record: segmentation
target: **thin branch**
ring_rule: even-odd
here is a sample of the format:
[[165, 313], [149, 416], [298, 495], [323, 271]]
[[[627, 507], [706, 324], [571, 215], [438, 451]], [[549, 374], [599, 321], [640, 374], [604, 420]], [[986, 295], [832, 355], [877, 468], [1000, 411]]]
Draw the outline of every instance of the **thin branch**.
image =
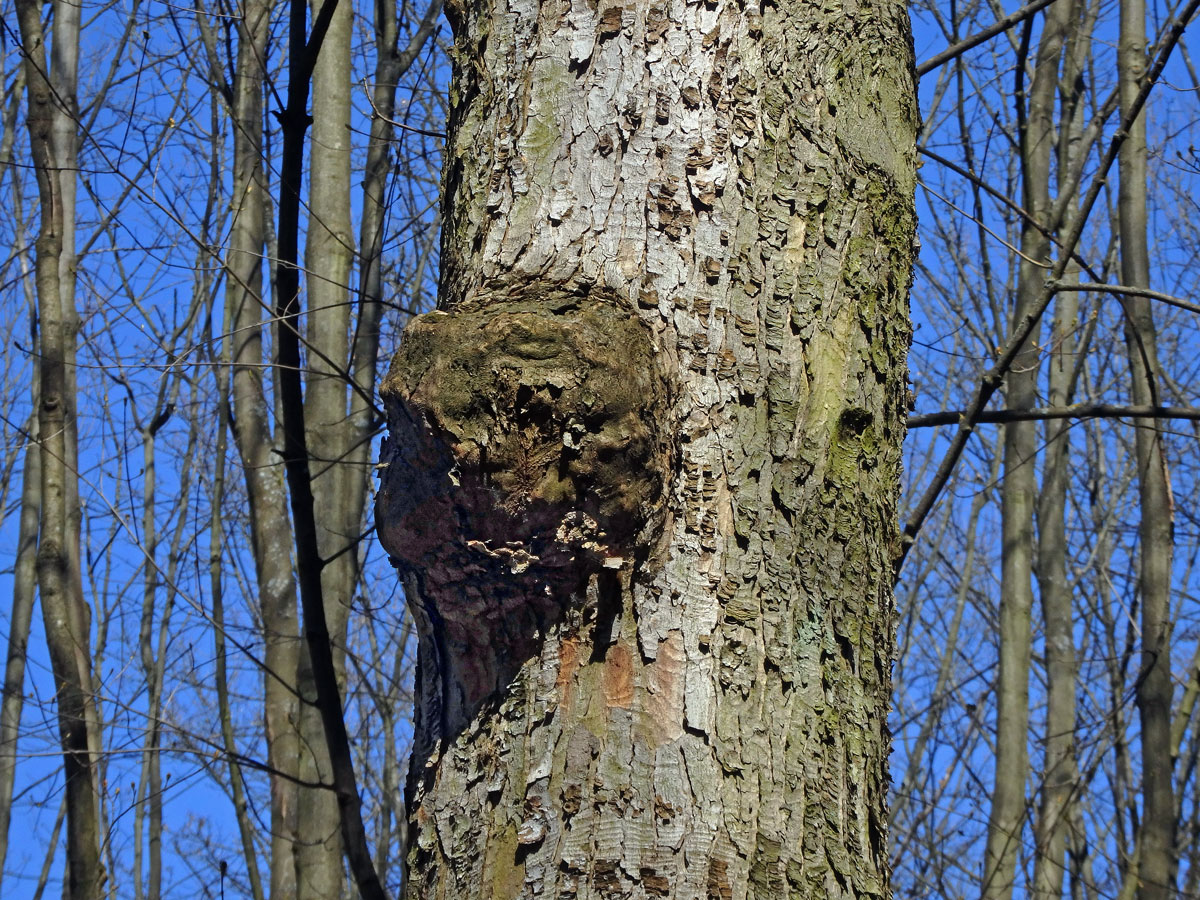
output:
[[923, 76], [934, 69], [970, 50], [994, 36], [1029, 18], [1050, 4], [1055, 0], [1035, 0], [1025, 6], [998, 20], [992, 25], [954, 44], [935, 56], [918, 65], [916, 70], [918, 77]]
[[953, 472], [971, 434], [990, 399], [1000, 387], [1005, 375], [1049, 305], [1057, 290], [1053, 285], [1061, 279], [1067, 268], [1092, 211], [1107, 182], [1107, 175], [1134, 121], [1140, 113], [1188, 23], [1200, 5], [1200, 0], [1190, 0], [1177, 20], [1167, 29], [1154, 62], [1133, 101], [1127, 109], [1093, 178], [1071, 230], [1062, 243], [1064, 251], [1055, 264], [1051, 276], [1027, 315], [1015, 324], [1009, 339], [996, 357], [994, 364], [980, 379], [975, 398], [969, 408], [963, 412], [958, 430], [938, 469], [904, 528], [901, 549], [896, 559], [895, 572], [897, 577], [916, 537]]
[[1110, 293], [1117, 295], [1147, 297], [1181, 309], [1200, 314], [1200, 305], [1173, 295], [1151, 289], [1122, 285], [1118, 285], [1096, 282], [1074, 282], [1054, 281], [1050, 285], [1055, 291], [1096, 292]]
[[[995, 410], [980, 412], [974, 419], [975, 424], [1070, 419], [1110, 419], [1129, 418], [1133, 419], [1150, 418], [1200, 421], [1200, 408], [1146, 405], [1080, 404], [1059, 407], [1042, 407], [1023, 410]], [[906, 426], [910, 429], [960, 424], [967, 414], [967, 410], [949, 410], [933, 413], [909, 416]]]

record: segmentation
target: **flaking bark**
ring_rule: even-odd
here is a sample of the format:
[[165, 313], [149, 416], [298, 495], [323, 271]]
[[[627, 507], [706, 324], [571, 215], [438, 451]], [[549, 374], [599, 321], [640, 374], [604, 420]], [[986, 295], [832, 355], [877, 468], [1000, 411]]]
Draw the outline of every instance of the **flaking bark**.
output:
[[[837, 9], [677, 0], [626, 5], [511, 1], [447, 6], [457, 36], [445, 188], [440, 310], [411, 326], [384, 389], [392, 432], [378, 512], [382, 541], [397, 562], [420, 632], [416, 739], [409, 788], [408, 897], [887, 897], [885, 730], [893, 639], [891, 585], [914, 222], [914, 86], [906, 10], [896, 2], [851, 3]], [[619, 402], [608, 377], [587, 418], [583, 369], [604, 370], [600, 336], [629, 328], [616, 359], [639, 403]], [[607, 429], [618, 438], [609, 455], [647, 480], [625, 499], [583, 459]], [[531, 338], [495, 355], [485, 347], [515, 333], [521, 315]], [[593, 331], [578, 320], [595, 314], [610, 324]]]

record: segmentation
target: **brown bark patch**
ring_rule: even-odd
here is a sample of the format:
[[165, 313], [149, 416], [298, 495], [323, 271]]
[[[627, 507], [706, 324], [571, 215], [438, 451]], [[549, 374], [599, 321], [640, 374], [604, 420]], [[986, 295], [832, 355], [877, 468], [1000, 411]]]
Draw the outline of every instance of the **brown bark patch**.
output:
[[684, 698], [684, 671], [685, 657], [682, 632], [672, 631], [659, 645], [655, 660], [645, 666], [645, 680], [646, 688], [644, 721], [650, 743], [656, 747], [675, 739], [683, 733]]
[[556, 681], [556, 687], [560, 703], [565, 714], [569, 716], [573, 705], [573, 696], [572, 685], [579, 662], [579, 640], [575, 638], [567, 638], [560, 644], [559, 659], [559, 669]]
[[669, 895], [671, 883], [667, 877], [658, 874], [652, 867], [642, 867], [639, 872], [642, 884], [648, 896], [665, 897]]
[[610, 708], [614, 707], [626, 709], [631, 708], [633, 697], [633, 665], [631, 653], [624, 647], [618, 644], [611, 647], [606, 655], [604, 673], [604, 686], [606, 705]]
[[710, 863], [707, 881], [707, 900], [732, 900], [733, 892], [728, 875], [728, 867], [725, 861], [713, 858]]

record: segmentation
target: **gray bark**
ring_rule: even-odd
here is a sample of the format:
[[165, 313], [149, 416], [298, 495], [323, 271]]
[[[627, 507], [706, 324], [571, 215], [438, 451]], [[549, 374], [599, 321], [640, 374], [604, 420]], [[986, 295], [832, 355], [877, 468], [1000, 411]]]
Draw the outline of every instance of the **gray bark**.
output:
[[[230, 417], [231, 346], [229, 341], [223, 341], [214, 369], [217, 381], [218, 427], [216, 437], [210, 499], [209, 575], [212, 628], [214, 643], [214, 678], [222, 740], [229, 773], [229, 783], [249, 885], [251, 900], [266, 900], [254, 838], [254, 827], [246, 795], [246, 786], [235, 739], [229, 689], [224, 608], [223, 553], [225, 529], [222, 509], [225, 491], [226, 463]], [[233, 319], [231, 306], [224, 304], [222, 334], [230, 334]]]
[[0, 885], [3, 880], [4, 864], [7, 853], [17, 761], [17, 753], [24, 696], [25, 672], [36, 585], [36, 566], [38, 527], [40, 515], [40, 447], [36, 439], [36, 430], [31, 427], [31, 437], [25, 452], [16, 560], [14, 566], [2, 703], [0, 707]]
[[[992, 804], [989, 817], [981, 896], [987, 900], [1010, 900], [1027, 815], [1026, 782], [1028, 775], [1027, 742], [1033, 596], [1033, 522], [1036, 488], [1037, 425], [1032, 422], [1015, 422], [1005, 425], [1003, 481], [1001, 485], [1003, 553], [999, 618], [999, 667], [997, 687], [996, 754]], [[1022, 59], [1018, 59], [1016, 100], [1021, 127], [1021, 170], [1024, 207], [1033, 219], [1023, 221], [1018, 287], [1011, 321], [1014, 329], [1034, 311], [1045, 280], [1045, 270], [1036, 263], [1050, 260], [1050, 165], [1054, 142], [1054, 105], [1068, 4], [1058, 3], [1049, 8], [1037, 50], [1026, 118]], [[1005, 379], [1005, 397], [1008, 408], [1020, 410], [1036, 407], [1039, 360], [1036, 329], [1022, 344]]]
[[262, 0], [249, 0], [238, 24], [237, 62], [233, 80], [232, 119], [233, 143], [232, 221], [227, 258], [226, 304], [233, 310], [232, 391], [233, 429], [249, 499], [253, 551], [264, 640], [264, 708], [271, 781], [271, 845], [270, 896], [296, 897], [295, 867], [293, 857], [298, 817], [296, 784], [299, 706], [294, 682], [300, 647], [295, 586], [292, 569], [291, 536], [279, 458], [272, 434], [269, 401], [263, 375], [263, 320], [265, 307], [262, 272], [267, 233], [268, 186], [263, 170], [263, 83], [270, 4]]
[[66, 896], [71, 900], [96, 900], [103, 892], [105, 874], [100, 855], [101, 836], [97, 766], [98, 741], [90, 656], [90, 611], [84, 601], [79, 566], [79, 513], [76, 476], [74, 371], [75, 313], [73, 306], [74, 260], [73, 252], [75, 117], [74, 65], [78, 44], [78, 9], [64, 2], [54, 3], [54, 64], [48, 66], [40, 4], [20, 0], [16, 5], [25, 63], [31, 157], [38, 185], [40, 225], [36, 245], [36, 283], [40, 334], [38, 426], [41, 445], [41, 515], [36, 566], [41, 606], [54, 683], [67, 798]]
[[[1140, 900], [1166, 900], [1174, 896], [1176, 811], [1173, 782], [1174, 757], [1171, 739], [1172, 679], [1170, 602], [1174, 514], [1165, 449], [1159, 420], [1140, 422], [1135, 434], [1140, 509], [1138, 586], [1141, 606], [1141, 658], [1135, 691], [1140, 724], [1142, 776], [1142, 814], [1134, 861], [1128, 876]], [[1122, 282], [1137, 288], [1151, 287], [1148, 241], [1146, 117], [1136, 117], [1120, 150], [1118, 203]], [[1149, 298], [1128, 296], [1123, 303], [1133, 402], [1158, 404], [1160, 377], [1155, 324]], [[1118, 57], [1122, 113], [1129, 109], [1146, 73], [1145, 3], [1141, 0], [1121, 0]]]
[[[1038, 898], [1061, 898], [1065, 873], [1087, 841], [1078, 821], [1080, 778], [1076, 742], [1076, 680], [1078, 671], [1075, 644], [1074, 593], [1068, 573], [1067, 503], [1071, 480], [1071, 437], [1068, 422], [1046, 421], [1044, 431], [1045, 448], [1042, 484], [1038, 499], [1038, 586], [1042, 612], [1047, 698], [1041, 797], [1034, 829], [1036, 851], [1032, 894]], [[1067, 33], [1058, 90], [1060, 101], [1056, 161], [1059, 172], [1075, 167], [1083, 129], [1081, 75], [1087, 60], [1093, 21], [1086, 4], [1063, 2], [1061, 11]], [[1052, 407], [1070, 406], [1074, 399], [1082, 352], [1086, 352], [1088, 341], [1078, 339], [1079, 297], [1075, 291], [1065, 290], [1057, 295], [1051, 334], [1047, 400]], [[1060, 202], [1057, 206], [1066, 210], [1064, 226], [1070, 224], [1074, 207]], [[1064, 274], [1070, 282], [1078, 279], [1078, 267], [1073, 267]]]
[[[28, 420], [28, 440], [24, 447], [20, 512], [10, 611], [2, 701], [0, 705], [0, 886], [2, 886], [11, 818], [28, 644], [36, 586], [36, 558], [40, 511], [40, 445], [36, 439], [36, 412]], [[0, 167], [10, 170], [13, 215], [20, 233], [23, 216], [23, 200], [20, 180], [12, 166], [20, 100], [25, 88], [23, 69], [18, 69], [3, 112], [0, 134]], [[36, 343], [36, 300], [30, 285], [33, 267], [26, 252], [19, 255], [23, 282], [31, 320], [31, 336]], [[36, 381], [31, 390], [31, 403], [37, 408]]]
[[377, 515], [382, 542], [397, 561], [420, 633], [416, 738], [409, 787], [410, 839], [408, 897], [875, 897], [888, 895], [885, 795], [896, 491], [905, 402], [906, 295], [912, 261], [915, 111], [906, 9], [885, 1], [831, 10], [661, 2], [639, 6], [515, 3], [448, 6], [456, 37], [445, 189], [440, 310], [411, 324], [382, 389], [392, 430]]
[[[320, 570], [326, 618], [340, 685], [344, 685], [344, 652], [350, 604], [357, 579], [356, 539], [362, 527], [364, 470], [348, 465], [350, 431], [347, 420], [347, 368], [350, 321], [349, 282], [355, 255], [350, 213], [350, 92], [352, 13], [350, 3], [338, 3], [313, 70], [313, 88], [309, 212], [305, 265], [307, 300], [305, 415], [320, 556], [329, 561]], [[296, 851], [298, 897], [325, 900], [345, 895], [337, 797], [328, 789], [303, 789]], [[302, 651], [297, 683], [302, 697], [300, 776], [309, 783], [333, 781], [309, 654]], [[314, 17], [322, 3], [312, 3]]]

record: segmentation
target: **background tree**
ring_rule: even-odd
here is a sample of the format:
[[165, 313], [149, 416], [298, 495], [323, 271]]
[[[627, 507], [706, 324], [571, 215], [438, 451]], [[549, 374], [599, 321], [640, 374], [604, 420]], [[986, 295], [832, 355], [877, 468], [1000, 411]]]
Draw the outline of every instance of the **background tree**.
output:
[[40, 5], [22, 1], [15, 5], [24, 56], [29, 151], [37, 181], [40, 219], [34, 257], [38, 328], [37, 446], [40, 487], [37, 498], [40, 514], [36, 562], [38, 592], [52, 672], [66, 794], [67, 888], [70, 897], [100, 897], [106, 877], [101, 857], [99, 739], [90, 651], [91, 615], [83, 596], [79, 547], [79, 516], [77, 482], [75, 346], [77, 324], [74, 310], [75, 248], [76, 89], [80, 10], [58, 2], [53, 8], [53, 54], [46, 53]]
[[[910, 418], [910, 427], [967, 418], [960, 437], [979, 422], [999, 421], [1011, 441], [1021, 419], [1044, 419], [1043, 440], [1007, 463], [999, 478], [1006, 492], [1014, 479], [1040, 478], [1036, 519], [1027, 511], [1019, 546], [1032, 539], [1037, 551], [1016, 567], [1011, 530], [994, 558], [1025, 584], [1033, 577], [1033, 606], [1015, 616], [1001, 599], [1000, 618], [1020, 627], [993, 631], [995, 588], [985, 567], [958, 568], [963, 537], [974, 546], [994, 523], [989, 428], [975, 445], [952, 443], [970, 467], [945, 490], [976, 495], [969, 519], [944, 505], [934, 543], [916, 544], [901, 589], [911, 612], [897, 680], [920, 698], [922, 679], [937, 685], [933, 702], [901, 703], [900, 746], [913, 777], [897, 798], [896, 825], [914, 833], [899, 845], [897, 888], [913, 894], [968, 892], [978, 873], [962, 863], [986, 840], [984, 891], [1001, 896], [1023, 888], [1039, 896], [1158, 896], [1170, 892], [1183, 844], [1168, 837], [1186, 804], [1163, 799], [1180, 788], [1169, 761], [1193, 726], [1188, 692], [1173, 703], [1174, 685], [1194, 679], [1192, 664], [1152, 636], [1185, 613], [1178, 601], [1190, 592], [1191, 564], [1171, 565], [1171, 516], [1162, 479], [1154, 506], [1131, 518], [1139, 502], [1128, 494], [1149, 471], [1129, 456], [1129, 438], [1155, 434], [1154, 413], [1194, 419], [1187, 391], [1170, 397], [1133, 389], [1127, 367], [1154, 367], [1154, 329], [1128, 300], [1190, 309], [1188, 281], [1165, 282], [1181, 272], [1166, 205], [1151, 201], [1140, 227], [1157, 230], [1158, 291], [1126, 268], [1147, 252], [1128, 216], [1137, 201], [1113, 203], [1111, 222], [1094, 212], [1120, 155], [1120, 196], [1154, 198], [1152, 167], [1137, 171], [1138, 132], [1147, 121], [1142, 109], [1194, 10], [1186, 6], [1163, 18], [1152, 46], [1128, 37], [1121, 85], [1106, 36], [1116, 29], [1115, 9], [1059, 2], [1039, 15], [1031, 3], [1018, 30], [981, 47], [963, 33], [1005, 34], [986, 27], [999, 12], [955, 5], [941, 22], [955, 50], [918, 67], [932, 77], [923, 151], [933, 165], [923, 171], [938, 256], [953, 262], [945, 268], [922, 267], [915, 292], [918, 320], [938, 331], [914, 347], [917, 387], [937, 386], [930, 403], [966, 412]], [[1004, 105], [971, 86], [1007, 71], [1018, 86]], [[1004, 411], [980, 412], [996, 381], [1020, 347], [1004, 396]], [[944, 464], [910, 514], [910, 528], [923, 520], [949, 466]], [[919, 484], [922, 452], [943, 459], [946, 445], [917, 434], [911, 447]], [[1037, 296], [1033, 321], [1006, 304], [1027, 284]], [[1170, 159], [1174, 131], [1160, 117], [1158, 147], [1148, 158]], [[1161, 848], [1157, 875], [1139, 867], [1144, 838]], [[938, 595], [956, 583], [963, 598], [953, 614], [937, 612]], [[1126, 329], [1131, 348], [1147, 337], [1135, 360], [1107, 338]], [[1152, 739], [1153, 717], [1170, 708], [1170, 735]], [[1135, 35], [1148, 13], [1128, 7], [1121, 16]], [[1130, 707], [1149, 691], [1156, 697], [1150, 719]], [[926, 653], [944, 633], [954, 636], [945, 657]], [[1029, 737], [1003, 713], [1004, 705], [1030, 720]], [[1029, 655], [1028, 685], [1018, 667], [1004, 665], [1015, 654]], [[1033, 771], [1010, 765], [1026, 744]], [[959, 646], [995, 646], [995, 653], [960, 654]], [[1186, 347], [1191, 326], [1179, 319], [1174, 333]], [[1168, 450], [1154, 472], [1176, 472]], [[1172, 614], [1153, 613], [1172, 593]], [[1191, 360], [1181, 355], [1173, 364], [1190, 373]], [[970, 360], [997, 358], [1000, 368]], [[962, 226], [964, 208], [975, 224]]]
[[[1199, 891], [1196, 710], [1195, 533], [1196, 232], [1195, 75], [1183, 26], [1192, 7], [1036, 0], [1025, 7], [959, 0], [913, 5], [923, 118], [918, 208], [922, 251], [914, 291], [914, 402], [899, 519], [926, 523], [908, 552], [898, 590], [890, 858], [899, 895], [968, 897], [983, 892], [999, 747], [1024, 743], [1029, 766], [1009, 784], [1016, 825], [990, 842], [1009, 849], [987, 890], [1092, 897]], [[62, 218], [63, 377], [77, 409], [64, 412], [66, 527], [79, 520], [75, 594], [86, 606], [92, 763], [104, 896], [295, 896], [300, 879], [351, 895], [329, 813], [329, 784], [298, 776], [302, 764], [325, 778], [301, 639], [275, 362], [280, 183], [288, 65], [284, 4], [184, 6], [136, 0], [92, 9], [39, 5], [31, 40], [44, 40]], [[675, 662], [707, 642], [715, 668], [684, 688], [684, 714], [706, 723], [731, 791], [721, 795], [729, 822], [751, 814], [746, 764], [760, 737], [733, 751], [768, 687], [738, 676], [756, 661], [817, 699], [787, 641], [808, 647], [834, 610], [802, 623], [759, 601], [759, 583], [791, 584], [792, 560], [759, 547], [811, 525], [776, 508], [771, 489], [824, 490], [824, 476], [783, 471], [823, 452], [816, 444], [794, 453], [768, 430], [767, 450], [741, 449], [762, 416], [797, 420], [778, 361], [819, 344], [775, 299], [815, 289], [784, 283], [814, 255], [842, 271], [824, 231], [850, 182], [833, 180], [823, 207], [807, 208], [806, 179], [825, 185], [823, 166], [749, 196], [750, 185], [785, 168], [803, 127], [812, 142], [855, 123], [854, 102], [779, 103], [805, 52], [761, 49], [789, 39], [765, 6], [726, 47], [731, 10], [653, 8], [567, 12], [564, 75], [536, 56], [528, 117], [519, 103], [495, 132], [525, 143], [471, 145], [497, 168], [480, 219], [454, 219], [447, 241], [543, 215], [546, 227], [514, 258], [468, 249], [461, 261], [524, 272], [602, 241], [642, 240], [677, 254], [632, 261], [602, 247], [605, 266], [578, 277], [594, 288], [633, 266], [656, 283], [627, 293], [641, 319], [676, 329], [651, 336], [658, 371], [686, 373], [670, 402], [699, 396], [675, 460], [696, 460], [662, 509], [705, 510], [661, 525], [660, 535], [689, 539], [698, 562], [660, 576], [683, 590], [636, 601], [655, 615], [582, 623], [602, 646], [595, 662], [584, 652], [566, 696], [603, 698], [586, 715], [620, 717], [625, 687], [652, 670], [665, 708], [678, 698]], [[349, 46], [325, 82], [344, 91], [335, 104], [316, 86], [298, 220], [301, 375], [309, 432], [326, 604], [343, 673], [340, 690], [374, 867], [393, 896], [400, 890], [414, 624], [393, 569], [370, 534], [371, 470], [382, 413], [371, 401], [380, 360], [409, 314], [429, 309], [440, 270], [436, 197], [450, 85], [448, 32], [436, 4], [349, 4]], [[27, 48], [14, 0], [0, 0], [0, 329], [1, 592], [7, 675], [0, 719], [0, 893], [24, 898], [62, 892], [69, 816], [48, 632], [35, 585], [44, 448], [37, 417], [43, 352], [38, 237], [43, 219], [30, 128]], [[1029, 584], [1028, 638], [1027, 690], [1009, 697], [1029, 722], [997, 742], [1002, 493], [1029, 470], [1037, 502], [1021, 514], [1032, 550], [1014, 577]], [[553, 90], [584, 90], [641, 36], [655, 103], [579, 115], [594, 152], [540, 180], [527, 173], [563, 141]], [[681, 23], [700, 21], [723, 68], [717, 80], [664, 70]], [[1128, 171], [1114, 139], [1145, 96], [1145, 175]], [[677, 140], [719, 106], [733, 124], [725, 151]], [[625, 570], [592, 559], [597, 609], [634, 590]], [[1145, 193], [1145, 278], [1122, 272], [1133, 257], [1138, 189]], [[1170, 516], [1140, 514], [1142, 485], [1162, 471]], [[1012, 420], [1031, 420], [1032, 456], [1003, 463]], [[583, 236], [584, 213], [611, 201], [621, 227]], [[811, 77], [861, 82], [839, 54], [823, 54]], [[484, 46], [533, 40], [510, 9]], [[1142, 584], [1157, 546], [1173, 554], [1154, 591]], [[738, 197], [750, 204], [733, 229], [706, 230]], [[703, 247], [685, 281], [670, 283], [680, 248]], [[752, 244], [769, 259], [726, 272], [722, 262]], [[1133, 389], [1151, 333], [1156, 358], [1140, 395]], [[678, 646], [665, 638], [692, 614], [707, 619]], [[1145, 467], [1137, 449], [1152, 434], [1166, 465]], [[1144, 640], [1146, 615], [1170, 638], [1169, 653]], [[521, 807], [517, 832], [536, 839], [540, 813]], [[1013, 315], [1018, 294], [1045, 311], [1034, 323]], [[581, 836], [599, 814], [584, 804], [569, 827]], [[1025, 410], [1002, 381], [1033, 384]], [[758, 303], [730, 317], [725, 297], [752, 296]], [[719, 571], [731, 527], [738, 570]], [[620, 759], [617, 774], [671, 764]], [[769, 872], [774, 849], [767, 840], [750, 853]], [[535, 861], [555, 839], [548, 835], [522, 852]], [[596, 420], [581, 417], [580, 461]], [[628, 726], [641, 737], [667, 715]], [[838, 315], [824, 297], [812, 321]], [[1034, 218], [1027, 190], [1049, 205]], [[747, 79], [760, 57], [771, 77]], [[728, 847], [750, 840], [735, 823]], [[640, 97], [641, 81], [611, 91]], [[566, 750], [591, 753], [586, 734]], [[704, 410], [723, 410], [707, 433]]]
[[[85, 60], [106, 49], [107, 80], [97, 84], [88, 70], [82, 111], [67, 117], [86, 161], [79, 179], [87, 200], [75, 214], [85, 233], [80, 276], [85, 284], [83, 391], [88, 395], [83, 518], [95, 651], [89, 660], [100, 681], [84, 695], [101, 697], [97, 850], [108, 868], [107, 896], [161, 896], [194, 879], [259, 896], [332, 884], [330, 896], [347, 891], [336, 834], [318, 814], [330, 795], [325, 771], [299, 769], [317, 748], [302, 739], [310, 714], [299, 700], [306, 671], [300, 640], [279, 446], [268, 310], [274, 300], [262, 263], [275, 257], [273, 228], [278, 138], [269, 115], [284, 56], [272, 36], [274, 7], [184, 11], [133, 4], [120, 20], [102, 13], [92, 27]], [[346, 452], [323, 461], [346, 490], [332, 490], [322, 510], [342, 544], [327, 553], [338, 565], [342, 647], [354, 665], [348, 724], [355, 732], [381, 719], [362, 699], [388, 704], [389, 742], [357, 740], [358, 764], [375, 767], [363, 798], [385, 837], [379, 853], [396, 857], [395, 797], [403, 756], [409, 659], [402, 615], [379, 616], [395, 589], [372, 569], [363, 516], [377, 419], [371, 406], [378, 340], [425, 291], [432, 231], [426, 195], [435, 183], [428, 137], [396, 138], [395, 92], [407, 77], [403, 123], [425, 126], [438, 107], [429, 60], [439, 7], [347, 9], [341, 42], [353, 48], [325, 80], [357, 84], [351, 65], [379, 78], [344, 117], [371, 134], [353, 167], [365, 173], [369, 212], [357, 237], [343, 232], [341, 299], [323, 305], [316, 333], [335, 338], [322, 323], [342, 316], [346, 360], [318, 358], [324, 371], [336, 373], [349, 418], [326, 411]], [[5, 760], [15, 779], [2, 808], [23, 824], [8, 865], [10, 886], [26, 875], [39, 896], [55, 877], [59, 823], [29, 834], [47, 793], [53, 798], [28, 705], [17, 751], [20, 688], [5, 693]], [[26, 146], [20, 82], [7, 81], [6, 146]], [[7, 680], [44, 693], [35, 668], [20, 673], [22, 628], [17, 616]], [[225, 427], [231, 429], [242, 465], [227, 479]], [[24, 207], [31, 203], [11, 165], [7, 185]], [[362, 272], [351, 328], [349, 285], [356, 267]], [[328, 273], [329, 251], [311, 253], [313, 270]], [[16, 261], [30, 260], [16, 231]], [[161, 130], [145, 131], [151, 109]], [[347, 371], [367, 387], [346, 385]], [[318, 852], [333, 837], [333, 854]]]

